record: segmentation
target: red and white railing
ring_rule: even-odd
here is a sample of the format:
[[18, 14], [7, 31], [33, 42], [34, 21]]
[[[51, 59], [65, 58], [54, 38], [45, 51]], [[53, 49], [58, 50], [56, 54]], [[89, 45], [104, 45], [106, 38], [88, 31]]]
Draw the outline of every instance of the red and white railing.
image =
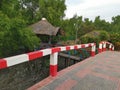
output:
[[40, 58], [47, 55], [50, 55], [50, 75], [52, 76], [56, 76], [57, 74], [58, 56], [58, 52], [72, 50], [76, 49], [77, 51], [77, 49], [91, 47], [91, 56], [94, 56], [95, 54], [96, 48], [96, 44], [94, 43], [88, 43], [90, 44], [86, 44], [76, 45], [70, 46], [58, 47], [46, 49], [41, 50], [32, 52], [25, 54], [23, 54], [19, 55], [6, 58], [0, 59], [0, 69], [6, 68], [11, 66], [25, 62], [34, 60], [38, 58]]
[[99, 53], [104, 52], [102, 51], [106, 51], [106, 46], [109, 45], [109, 50], [112, 51], [114, 50], [114, 45], [112, 43], [105, 41], [103, 41], [99, 43], [99, 50], [98, 48]]

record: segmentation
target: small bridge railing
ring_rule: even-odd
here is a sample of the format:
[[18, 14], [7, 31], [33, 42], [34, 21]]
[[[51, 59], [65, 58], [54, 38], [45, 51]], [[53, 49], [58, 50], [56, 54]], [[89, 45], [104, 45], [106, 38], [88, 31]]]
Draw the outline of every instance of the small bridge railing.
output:
[[96, 45], [95, 43], [91, 43], [87, 44], [75, 45], [70, 46], [58, 47], [45, 49], [41, 50], [28, 53], [14, 56], [0, 59], [0, 69], [6, 68], [11, 66], [19, 64], [25, 62], [34, 60], [38, 58], [40, 58], [47, 55], [50, 55], [50, 74], [51, 76], [55, 76], [57, 75], [58, 61], [58, 52], [72, 50], [78, 50], [76, 49], [91, 47], [91, 56], [94, 56], [95, 55]]
[[[34, 60], [38, 58], [40, 58], [47, 55], [50, 55], [50, 74], [51, 76], [55, 76], [57, 75], [58, 61], [58, 52], [72, 50], [76, 50], [78, 49], [91, 47], [91, 56], [94, 56], [96, 52], [95, 53], [96, 49], [96, 44], [94, 43], [87, 43], [89, 44], [74, 45], [70, 46], [58, 47], [45, 49], [41, 50], [28, 53], [19, 55], [6, 58], [0, 59], [0, 69], [2, 69], [15, 65], [25, 62]], [[113, 44], [109, 43], [110, 42], [102, 41], [104, 42], [100, 42], [99, 47], [99, 53], [103, 51], [106, 51], [106, 44], [110, 45], [109, 46], [109, 50], [114, 50], [114, 48]]]
[[99, 43], [99, 50], [98, 48], [99, 53], [104, 52], [102, 51], [106, 51], [107, 47], [105, 46], [109, 45], [109, 50], [112, 51], [114, 50], [114, 45], [112, 43], [105, 41], [103, 41]]

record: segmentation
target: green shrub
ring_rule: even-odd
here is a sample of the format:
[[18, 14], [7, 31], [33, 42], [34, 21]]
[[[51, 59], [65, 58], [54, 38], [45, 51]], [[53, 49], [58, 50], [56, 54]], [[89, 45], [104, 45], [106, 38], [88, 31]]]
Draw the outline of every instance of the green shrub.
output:
[[120, 42], [120, 33], [113, 33], [111, 34], [110, 35], [110, 41], [115, 44], [116, 42]]
[[110, 35], [110, 40], [115, 46], [115, 50], [120, 50], [120, 33], [113, 33], [111, 34]]
[[120, 52], [120, 42], [115, 42], [114, 46], [115, 44], [115, 50], [119, 50]]
[[88, 43], [88, 37], [83, 37], [85, 36], [81, 37], [81, 43]]
[[110, 38], [109, 34], [108, 33], [108, 32], [102, 30], [98, 31], [97, 29], [97, 31], [95, 30], [91, 32], [86, 34], [80, 38], [81, 42], [84, 43], [93, 43], [94, 42], [98, 45], [100, 41], [104, 41], [104, 40], [108, 41]]
[[108, 32], [104, 31], [100, 31], [100, 36], [99, 34], [100, 40], [105, 41], [111, 40], [110, 39], [110, 34], [109, 36]]
[[100, 38], [99, 37], [95, 37], [85, 36], [86, 37], [81, 37], [81, 43], [93, 43], [93, 42], [97, 44], [97, 46], [100, 41]]

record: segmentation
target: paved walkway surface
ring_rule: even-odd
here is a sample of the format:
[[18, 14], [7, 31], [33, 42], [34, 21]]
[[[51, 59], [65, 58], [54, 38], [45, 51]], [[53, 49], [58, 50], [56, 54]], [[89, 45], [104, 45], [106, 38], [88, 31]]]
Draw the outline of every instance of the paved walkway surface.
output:
[[94, 57], [91, 57], [81, 62], [67, 68], [59, 72], [57, 76], [56, 77], [52, 77], [50, 76], [42, 81], [31, 87], [27, 90], [120, 90], [120, 52], [108, 51], [107, 51], [99, 54]]

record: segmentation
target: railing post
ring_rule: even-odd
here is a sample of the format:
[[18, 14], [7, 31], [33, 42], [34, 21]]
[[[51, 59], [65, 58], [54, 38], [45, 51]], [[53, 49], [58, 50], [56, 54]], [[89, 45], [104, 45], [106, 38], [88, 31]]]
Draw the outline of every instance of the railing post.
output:
[[57, 75], [57, 71], [58, 65], [57, 66], [58, 60], [58, 52], [54, 53], [50, 55], [50, 75], [52, 76], [56, 76]]
[[106, 51], [106, 43], [104, 41], [103, 46], [103, 51]]
[[100, 54], [102, 51], [102, 43], [99, 44], [99, 49], [98, 50]]
[[96, 46], [97, 45], [93, 45], [91, 51], [91, 55], [92, 57], [95, 56]]
[[114, 45], [112, 48], [112, 51], [114, 51]]
[[112, 51], [112, 44], [109, 45], [109, 50]]

